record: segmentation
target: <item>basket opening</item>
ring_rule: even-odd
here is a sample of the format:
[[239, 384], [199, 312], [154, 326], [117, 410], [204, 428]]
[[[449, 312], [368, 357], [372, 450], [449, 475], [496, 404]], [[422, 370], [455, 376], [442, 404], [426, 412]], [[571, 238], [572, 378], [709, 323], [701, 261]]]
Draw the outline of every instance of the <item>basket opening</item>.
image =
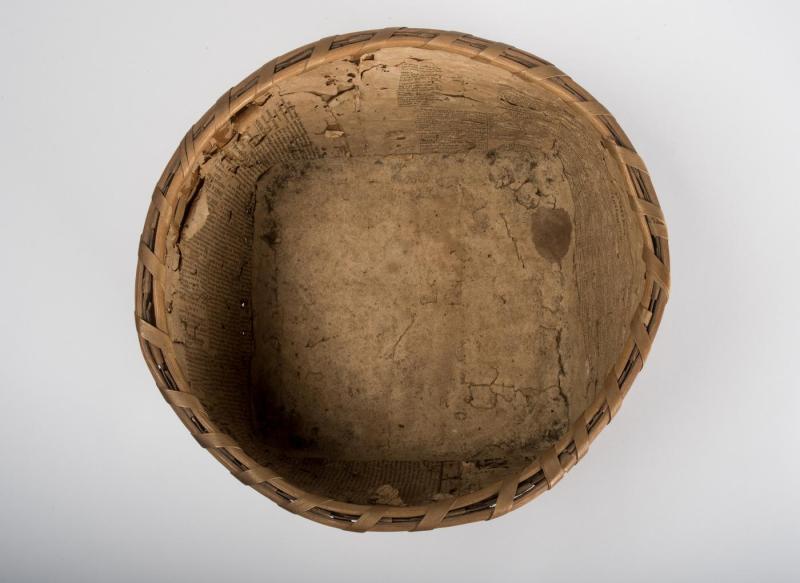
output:
[[536, 455], [558, 441], [594, 398], [621, 349], [643, 285], [642, 240], [619, 169], [592, 126], [556, 96], [501, 69], [450, 53], [397, 47], [327, 64], [284, 80], [235, 118], [236, 137], [201, 166], [202, 179], [177, 235], [166, 287], [169, 330], [183, 371], [215, 426], [234, 437], [249, 455], [309, 492], [356, 503], [416, 504], [477, 490], [536, 460]]

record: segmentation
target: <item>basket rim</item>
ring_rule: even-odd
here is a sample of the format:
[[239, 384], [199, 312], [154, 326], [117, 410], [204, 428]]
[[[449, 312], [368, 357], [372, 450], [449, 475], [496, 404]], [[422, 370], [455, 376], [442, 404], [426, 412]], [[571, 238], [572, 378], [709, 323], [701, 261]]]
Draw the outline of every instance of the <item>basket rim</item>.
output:
[[[186, 133], [155, 186], [139, 245], [135, 290], [135, 321], [142, 353], [162, 395], [198, 442], [241, 481], [288, 510], [313, 521], [351, 531], [420, 531], [496, 518], [519, 508], [553, 487], [587, 452], [590, 444], [612, 420], [646, 359], [659, 326], [668, 297], [670, 282], [668, 240], [666, 223], [644, 162], [609, 111], [563, 72], [545, 60], [505, 44], [457, 32], [403, 27], [361, 31], [327, 37], [273, 59], [225, 93]], [[228, 435], [217, 429], [182, 373], [168, 331], [164, 283], [168, 245], [173, 242], [198, 181], [199, 165], [205, 155], [223, 146], [232, 138], [236, 114], [268, 91], [276, 83], [332, 61], [359, 56], [388, 47], [410, 47], [455, 53], [505, 69], [523, 80], [547, 89], [589, 121], [619, 165], [627, 186], [629, 203], [639, 219], [645, 268], [643, 292], [621, 352], [596, 397], [557, 443], [541, 453], [533, 463], [475, 492], [420, 505], [397, 506], [353, 504], [320, 496], [300, 489], [268, 467], [257, 463]]]

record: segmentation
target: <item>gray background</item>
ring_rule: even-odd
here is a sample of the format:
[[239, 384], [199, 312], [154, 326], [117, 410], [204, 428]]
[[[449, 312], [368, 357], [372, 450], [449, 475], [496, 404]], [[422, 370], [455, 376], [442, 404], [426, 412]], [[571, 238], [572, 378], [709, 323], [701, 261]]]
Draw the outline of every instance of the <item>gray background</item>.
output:
[[[0, 580], [11, 581], [364, 581], [709, 581], [797, 581], [800, 577], [800, 401], [797, 376], [798, 322], [798, 112], [800, 44], [795, 29], [800, 15], [790, 2], [721, 3], [415, 2], [303, 2], [7, 3], [0, 21], [0, 258], [0, 461]], [[498, 521], [416, 534], [348, 534], [296, 518], [240, 484], [194, 442], [157, 391], [139, 352], [133, 325], [133, 280], [138, 239], [153, 186], [179, 139], [224, 90], [274, 56], [329, 34], [398, 25], [455, 29], [515, 45], [557, 63], [613, 111], [649, 165], [669, 223], [673, 264], [673, 294], [651, 357], [616, 419], [557, 489]]]

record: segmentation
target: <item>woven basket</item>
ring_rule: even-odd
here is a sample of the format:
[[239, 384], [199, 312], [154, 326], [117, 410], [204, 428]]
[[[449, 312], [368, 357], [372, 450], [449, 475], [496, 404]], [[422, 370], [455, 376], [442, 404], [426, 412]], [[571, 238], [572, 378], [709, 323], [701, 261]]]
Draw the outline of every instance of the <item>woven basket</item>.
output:
[[666, 225], [645, 165], [611, 114], [556, 66], [512, 47], [453, 32], [393, 27], [326, 38], [271, 61], [230, 90], [186, 134], [155, 188], [141, 239], [136, 279], [136, 323], [143, 354], [162, 394], [198, 442], [241, 481], [292, 512], [320, 523], [352, 531], [426, 530], [499, 517], [527, 503], [559, 481], [613, 417], [647, 357], [668, 297], [669, 267]]

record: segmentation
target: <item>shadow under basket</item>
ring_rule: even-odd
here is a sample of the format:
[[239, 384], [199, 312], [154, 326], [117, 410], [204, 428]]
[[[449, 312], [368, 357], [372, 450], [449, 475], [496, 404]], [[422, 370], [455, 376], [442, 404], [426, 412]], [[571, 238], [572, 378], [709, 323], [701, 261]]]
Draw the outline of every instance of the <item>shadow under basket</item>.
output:
[[155, 188], [139, 248], [135, 314], [143, 354], [163, 395], [200, 444], [242, 481], [292, 512], [321, 523], [355, 531], [425, 530], [502, 516], [553, 486], [587, 451], [592, 440], [611, 420], [648, 354], [668, 297], [669, 267], [666, 225], [645, 165], [609, 111], [555, 66], [516, 48], [457, 33], [399, 27], [330, 37], [269, 62], [225, 94], [187, 133]]

